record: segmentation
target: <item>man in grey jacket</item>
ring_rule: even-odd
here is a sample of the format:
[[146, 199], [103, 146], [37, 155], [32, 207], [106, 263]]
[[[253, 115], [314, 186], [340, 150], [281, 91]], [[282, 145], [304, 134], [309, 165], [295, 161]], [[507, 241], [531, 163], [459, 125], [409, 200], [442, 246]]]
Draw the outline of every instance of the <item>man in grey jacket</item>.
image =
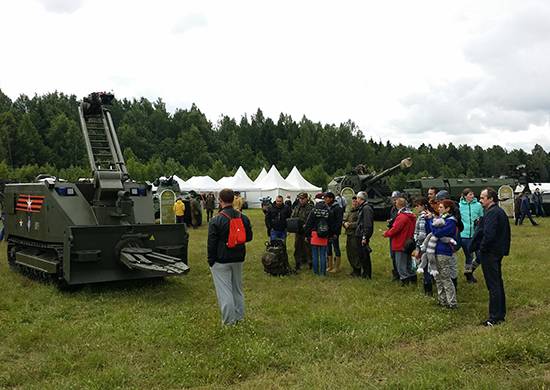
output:
[[371, 249], [369, 245], [370, 239], [373, 233], [374, 221], [373, 215], [374, 215], [372, 207], [367, 202], [367, 194], [362, 191], [357, 194], [358, 212], [358, 219], [355, 234], [360, 262], [362, 270], [361, 277], [371, 279], [372, 277], [372, 268], [370, 255]]

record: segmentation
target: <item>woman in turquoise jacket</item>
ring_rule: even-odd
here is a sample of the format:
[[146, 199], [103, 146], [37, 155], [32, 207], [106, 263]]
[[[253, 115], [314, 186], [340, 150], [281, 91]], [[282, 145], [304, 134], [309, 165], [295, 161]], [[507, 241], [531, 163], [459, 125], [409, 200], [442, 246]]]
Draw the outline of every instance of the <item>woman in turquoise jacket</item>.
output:
[[477, 282], [473, 275], [473, 265], [472, 267], [473, 257], [470, 251], [470, 246], [474, 233], [476, 221], [483, 216], [483, 207], [477, 200], [473, 191], [469, 188], [465, 188], [462, 193], [462, 196], [459, 203], [461, 217], [464, 228], [460, 234], [461, 236], [461, 243], [460, 245], [464, 252], [465, 256], [465, 261], [464, 274], [469, 284]]

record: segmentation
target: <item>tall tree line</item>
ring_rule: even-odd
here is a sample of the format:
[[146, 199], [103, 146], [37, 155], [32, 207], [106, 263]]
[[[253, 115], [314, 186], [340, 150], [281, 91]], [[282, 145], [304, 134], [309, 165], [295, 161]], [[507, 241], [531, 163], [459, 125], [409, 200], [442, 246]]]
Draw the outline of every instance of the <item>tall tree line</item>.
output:
[[[138, 180], [151, 180], [162, 175], [176, 174], [184, 178], [199, 174], [208, 174], [215, 179], [232, 174], [240, 164], [254, 178], [262, 168], [275, 164], [284, 176], [295, 164], [307, 179], [315, 184], [325, 187], [331, 177], [345, 173], [358, 164], [364, 164], [377, 171], [393, 166], [405, 157], [412, 156], [414, 163], [411, 169], [391, 177], [390, 184], [395, 188], [403, 187], [407, 179], [425, 176], [470, 177], [495, 177], [510, 173], [513, 166], [526, 163], [537, 181], [549, 181], [550, 155], [538, 144], [528, 153], [520, 149], [506, 150], [498, 146], [485, 149], [478, 146], [443, 144], [437, 145], [423, 144], [416, 148], [373, 140], [351, 120], [338, 125], [315, 122], [304, 116], [298, 121], [282, 112], [276, 120], [265, 117], [260, 109], [253, 115], [237, 119], [222, 115], [216, 123], [211, 123], [196, 105], [170, 113], [160, 98], [154, 102], [143, 98], [115, 100], [111, 111], [131, 176]], [[86, 153], [79, 124], [77, 96], [55, 92], [31, 97], [20, 95], [14, 102], [0, 90], [0, 179], [31, 180], [39, 173], [51, 173], [70, 180], [90, 176]]]

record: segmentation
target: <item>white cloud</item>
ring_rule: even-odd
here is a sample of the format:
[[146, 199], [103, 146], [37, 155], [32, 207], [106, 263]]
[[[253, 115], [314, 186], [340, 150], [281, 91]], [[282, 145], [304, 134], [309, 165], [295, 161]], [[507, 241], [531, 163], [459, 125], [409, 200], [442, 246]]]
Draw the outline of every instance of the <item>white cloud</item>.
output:
[[42, 4], [47, 11], [55, 13], [72, 13], [79, 9], [83, 5], [83, 0], [35, 0]]
[[452, 2], [431, 0], [422, 2], [282, 1], [275, 2], [221, 1], [204, 2], [168, 0], [160, 2], [122, 0], [114, 2], [105, 0], [83, 1], [41, 0], [37, 2], [3, 2], [0, 6], [0, 34], [3, 50], [9, 60], [0, 62], [0, 88], [13, 99], [22, 93], [32, 95], [56, 90], [83, 96], [94, 90], [113, 90], [118, 97], [162, 97], [170, 109], [187, 107], [194, 101], [213, 122], [223, 113], [238, 118], [259, 108], [275, 120], [282, 111], [299, 120], [303, 114], [315, 121], [339, 123], [352, 118], [365, 132], [367, 137], [416, 145], [437, 138], [433, 143], [448, 142], [530, 148], [537, 141], [550, 150], [550, 143], [544, 134], [548, 121], [550, 102], [550, 79], [545, 72], [550, 66], [550, 5], [543, 1], [514, 2], [497, 0]]

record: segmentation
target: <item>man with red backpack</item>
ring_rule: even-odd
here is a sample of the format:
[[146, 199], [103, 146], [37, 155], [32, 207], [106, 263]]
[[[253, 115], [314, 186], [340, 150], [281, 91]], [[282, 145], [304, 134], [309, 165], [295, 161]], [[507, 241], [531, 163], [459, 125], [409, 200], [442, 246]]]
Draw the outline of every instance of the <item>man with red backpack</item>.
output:
[[246, 253], [245, 243], [251, 241], [253, 237], [251, 225], [248, 217], [233, 208], [234, 192], [229, 189], [223, 189], [219, 194], [219, 199], [221, 210], [218, 215], [210, 220], [208, 231], [207, 256], [222, 316], [222, 323], [226, 325], [232, 325], [244, 318], [244, 297], [242, 287], [242, 280], [243, 264]]

